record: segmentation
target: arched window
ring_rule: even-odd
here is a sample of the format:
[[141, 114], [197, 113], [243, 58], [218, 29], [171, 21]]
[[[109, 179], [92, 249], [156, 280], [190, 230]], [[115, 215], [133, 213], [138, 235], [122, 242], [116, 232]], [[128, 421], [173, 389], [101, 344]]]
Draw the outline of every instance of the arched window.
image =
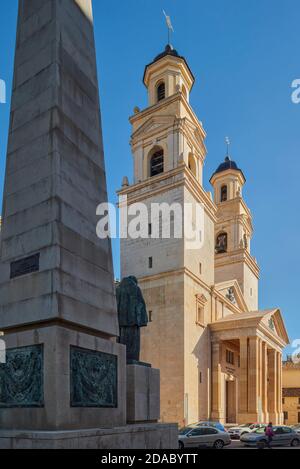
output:
[[227, 185], [223, 185], [221, 188], [221, 202], [224, 202], [228, 200], [228, 190]]
[[225, 253], [227, 252], [228, 242], [228, 237], [227, 233], [223, 232], [217, 236], [216, 243], [216, 245], [215, 250], [217, 254]]
[[164, 150], [160, 149], [154, 152], [152, 156], [150, 162], [150, 177], [156, 176], [157, 175], [163, 173], [164, 169]]
[[188, 166], [190, 170], [194, 175], [196, 178], [196, 166], [195, 159], [192, 153], [189, 154], [188, 162]]
[[165, 84], [166, 83], [162, 82], [157, 86], [157, 100], [158, 102], [164, 99], [165, 99]]

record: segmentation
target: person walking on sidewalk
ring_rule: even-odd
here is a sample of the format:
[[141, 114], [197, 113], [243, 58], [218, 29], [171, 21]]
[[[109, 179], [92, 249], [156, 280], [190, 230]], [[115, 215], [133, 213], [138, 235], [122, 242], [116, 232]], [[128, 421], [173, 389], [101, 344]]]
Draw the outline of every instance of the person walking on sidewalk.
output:
[[270, 422], [266, 428], [265, 431], [265, 435], [267, 436], [267, 440], [268, 448], [271, 448], [273, 438], [274, 434], [272, 422]]

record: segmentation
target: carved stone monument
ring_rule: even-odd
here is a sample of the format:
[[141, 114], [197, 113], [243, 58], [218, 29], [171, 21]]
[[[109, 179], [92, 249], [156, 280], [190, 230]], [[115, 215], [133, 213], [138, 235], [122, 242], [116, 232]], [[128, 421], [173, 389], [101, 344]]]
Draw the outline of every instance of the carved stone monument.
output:
[[2, 217], [0, 280], [0, 326], [7, 349], [6, 364], [0, 364], [0, 448], [68, 448], [91, 447], [105, 448], [148, 447], [172, 447], [177, 442], [173, 426], [126, 426], [126, 348], [116, 341], [119, 331], [114, 285], [110, 240], [99, 240], [96, 235], [96, 206], [107, 199], [106, 182], [100, 116], [91, 0], [19, 0], [19, 8], [13, 89]]

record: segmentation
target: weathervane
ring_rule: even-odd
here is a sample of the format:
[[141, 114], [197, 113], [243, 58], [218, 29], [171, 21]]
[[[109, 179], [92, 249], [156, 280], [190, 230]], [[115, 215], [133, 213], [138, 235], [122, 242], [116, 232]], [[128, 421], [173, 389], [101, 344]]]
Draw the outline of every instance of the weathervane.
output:
[[227, 146], [227, 155], [226, 155], [229, 159], [229, 148], [231, 144], [229, 137], [225, 137], [225, 142]]
[[171, 32], [175, 33], [174, 32], [174, 29], [172, 24], [170, 16], [169, 17], [163, 9], [163, 13], [165, 17], [167, 25], [168, 31], [168, 45], [172, 45], [170, 44]]

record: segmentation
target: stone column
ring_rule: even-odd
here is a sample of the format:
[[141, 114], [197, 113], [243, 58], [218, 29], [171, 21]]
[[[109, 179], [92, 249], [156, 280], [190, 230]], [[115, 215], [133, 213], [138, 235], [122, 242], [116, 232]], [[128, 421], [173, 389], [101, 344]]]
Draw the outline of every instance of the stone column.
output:
[[264, 417], [262, 405], [262, 396], [263, 376], [262, 374], [263, 370], [262, 365], [263, 355], [262, 357], [263, 349], [263, 343], [261, 339], [258, 339], [258, 414], [259, 420], [264, 421]]
[[240, 370], [239, 385], [238, 387], [239, 391], [239, 395], [238, 400], [239, 398], [238, 419], [239, 423], [245, 423], [248, 419], [247, 415], [248, 411], [248, 341], [247, 337], [242, 337], [240, 340]]
[[249, 356], [248, 381], [248, 411], [250, 420], [258, 421], [258, 405], [259, 383], [259, 369], [258, 365], [259, 349], [259, 339], [256, 337], [250, 337], [249, 340]]
[[262, 374], [261, 372], [262, 380], [262, 409], [264, 421], [267, 422], [269, 418], [268, 407], [268, 361], [267, 346], [266, 342], [262, 342]]
[[278, 413], [278, 402], [277, 397], [278, 393], [277, 382], [277, 359], [276, 355], [277, 353], [275, 349], [271, 349], [268, 353], [269, 371], [268, 393], [269, 401], [269, 413], [270, 419], [274, 425], [277, 423]]
[[278, 418], [278, 422], [279, 424], [283, 424], [283, 419], [282, 398], [282, 355], [280, 352], [276, 352], [277, 356], [277, 398]]
[[222, 397], [221, 388], [222, 384], [221, 377], [222, 379], [221, 370], [221, 345], [218, 341], [212, 344], [212, 399], [211, 418], [217, 420], [224, 420], [224, 413], [222, 407]]

